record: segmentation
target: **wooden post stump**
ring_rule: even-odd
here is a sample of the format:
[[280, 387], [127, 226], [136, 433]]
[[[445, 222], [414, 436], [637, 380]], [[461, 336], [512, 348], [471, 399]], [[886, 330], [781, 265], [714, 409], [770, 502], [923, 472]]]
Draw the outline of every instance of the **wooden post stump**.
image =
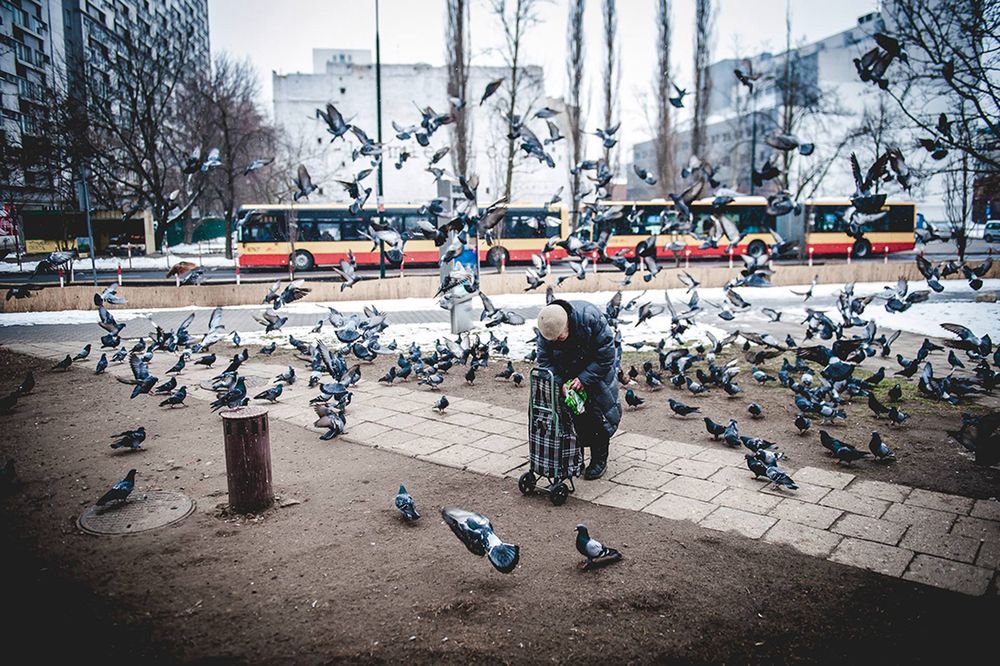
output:
[[259, 406], [250, 406], [222, 412], [230, 509], [239, 513], [257, 512], [269, 507], [273, 502], [271, 461], [270, 454], [268, 414], [267, 409]]

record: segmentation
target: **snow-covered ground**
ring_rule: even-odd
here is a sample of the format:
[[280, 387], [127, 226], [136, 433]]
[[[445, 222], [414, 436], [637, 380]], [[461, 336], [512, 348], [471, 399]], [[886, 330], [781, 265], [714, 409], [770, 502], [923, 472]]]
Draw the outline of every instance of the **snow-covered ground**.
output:
[[[148, 256], [133, 256], [130, 264], [128, 257], [98, 257], [94, 259], [97, 270], [116, 270], [120, 266], [127, 269], [130, 265], [133, 269], [155, 270], [161, 269], [166, 273], [169, 267], [181, 261], [185, 261], [206, 267], [225, 267], [234, 265], [234, 261], [226, 258], [219, 254], [205, 254], [199, 258], [196, 245], [192, 251], [190, 246], [171, 247], [169, 256], [152, 257]], [[18, 263], [9, 261], [0, 261], [0, 273], [18, 273]], [[74, 268], [78, 271], [82, 271], [91, 269], [91, 263], [89, 258], [75, 260]], [[38, 262], [25, 260], [22, 264], [22, 272], [33, 272]], [[185, 248], [184, 252], [180, 252], [179, 247]]]
[[[309, 341], [317, 336], [308, 332], [318, 320], [326, 318], [331, 307], [344, 314], [359, 313], [368, 305], [388, 314], [389, 328], [381, 335], [384, 344], [395, 339], [399, 345], [417, 344], [426, 345], [451, 334], [448, 323], [392, 324], [392, 312], [438, 311], [438, 300], [427, 298], [406, 299], [373, 301], [341, 301], [325, 303], [293, 303], [281, 309], [283, 315], [316, 316], [308, 326], [286, 326], [276, 333], [262, 334], [260, 326], [240, 316], [240, 323], [227, 322], [226, 312], [245, 311], [260, 312], [264, 305], [231, 306], [224, 309], [223, 322], [232, 330], [234, 325], [245, 342], [267, 344], [273, 339], [286, 346], [288, 334]], [[989, 334], [993, 340], [1000, 340], [1000, 303], [975, 303], [975, 293], [964, 280], [947, 280], [944, 294], [932, 294], [927, 302], [916, 304], [903, 313], [887, 313], [881, 299], [875, 299], [864, 312], [864, 317], [874, 319], [881, 329], [904, 331], [919, 335], [950, 337], [939, 323], [952, 322], [967, 326], [978, 335]], [[725, 296], [721, 288], [698, 289], [703, 309], [697, 316], [698, 323], [686, 335], [687, 339], [705, 339], [707, 331], [719, 338], [735, 328], [768, 330], [768, 318], [759, 309], [769, 307], [783, 312], [782, 322], [798, 322], [804, 318], [806, 307], [828, 312], [836, 320], [834, 302], [841, 285], [817, 285], [809, 302], [793, 292], [805, 292], [809, 286], [737, 289], [738, 294], [752, 305], [751, 309], [737, 313], [734, 322], [725, 322], [717, 317], [718, 310], [707, 303], [724, 303]], [[97, 323], [94, 310], [79, 311], [27, 313], [0, 313], [0, 326]], [[665, 312], [636, 327], [634, 309], [622, 316], [621, 332], [625, 343], [647, 341], [654, 344], [669, 331], [671, 317]], [[475, 331], [485, 340], [492, 331], [500, 339], [507, 338], [513, 358], [524, 356], [530, 350], [535, 320], [529, 318], [523, 326], [502, 325], [489, 330], [477, 322]], [[147, 310], [130, 309], [127, 305], [112, 310], [119, 322], [145, 318], [155, 321], [167, 313], [207, 312], [212, 308], [194, 307]], [[495, 307], [514, 310], [544, 305], [544, 292], [489, 295]], [[637, 303], [666, 304], [663, 289], [644, 292], [623, 292], [623, 303], [638, 298]], [[602, 309], [614, 292], [597, 292], [586, 294], [566, 294], [567, 299], [590, 301]], [[685, 289], [670, 289], [670, 298], [678, 312], [683, 311], [689, 297]], [[876, 283], [855, 284], [855, 296], [881, 293], [887, 285]], [[1000, 291], [1000, 280], [986, 280], [980, 292]], [[327, 322], [319, 336], [327, 340], [335, 340], [332, 326]], [[204, 324], [207, 313], [197, 319], [195, 329]], [[925, 288], [924, 283], [913, 283], [910, 290]], [[127, 299], [129, 293], [126, 286], [120, 293]], [[134, 325], [129, 332], [140, 333]]]

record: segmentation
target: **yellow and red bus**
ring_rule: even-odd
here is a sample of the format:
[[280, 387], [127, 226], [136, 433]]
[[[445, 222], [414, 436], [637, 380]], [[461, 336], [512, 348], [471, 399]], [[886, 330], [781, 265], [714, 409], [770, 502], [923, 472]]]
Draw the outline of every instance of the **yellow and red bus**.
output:
[[[761, 255], [776, 241], [775, 233], [783, 239], [796, 241], [803, 254], [811, 249], [814, 255], [844, 255], [850, 251], [854, 257], [863, 258], [876, 253], [913, 250], [916, 218], [915, 203], [890, 200], [883, 207], [880, 215], [861, 225], [864, 237], [857, 241], [847, 234], [851, 205], [848, 199], [818, 199], [806, 201], [797, 211], [777, 217], [768, 213], [766, 197], [743, 196], [716, 210], [710, 197], [696, 201], [690, 205], [693, 233], [703, 237], [709, 235], [715, 222], [712, 217], [725, 217], [744, 236], [734, 250], [735, 254]], [[657, 257], [674, 257], [667, 245], [674, 244], [679, 254], [695, 257], [724, 256], [729, 240], [723, 236], [716, 247], [702, 248], [703, 241], [691, 234], [673, 234], [664, 231], [676, 214], [674, 203], [661, 200], [644, 201], [604, 201], [603, 206], [622, 206], [622, 215], [608, 224], [612, 233], [606, 250], [609, 255], [621, 250], [634, 250], [636, 244], [654, 234], [658, 235]]]
[[[351, 250], [359, 266], [374, 266], [379, 264], [380, 253], [365, 235], [371, 222], [378, 222], [380, 214], [374, 209], [364, 209], [355, 214], [345, 204], [263, 204], [243, 206], [240, 211], [241, 220], [248, 212], [254, 212], [238, 231], [238, 252], [240, 267], [286, 267], [291, 262], [296, 270], [308, 270], [316, 266], [337, 265]], [[569, 218], [566, 208], [560, 205], [545, 206], [515, 203], [509, 206], [496, 240], [490, 247], [480, 238], [479, 245], [480, 261], [492, 265], [509, 262], [530, 261], [531, 255], [542, 252], [548, 239], [554, 237], [565, 238], [569, 233]], [[438, 264], [439, 250], [432, 240], [425, 240], [420, 228], [423, 223], [437, 224], [433, 217], [416, 205], [385, 205], [381, 218], [404, 236], [413, 236], [404, 245], [404, 261], [408, 264]], [[549, 256], [556, 260], [566, 253], [557, 247]], [[290, 238], [288, 223], [294, 219], [294, 238]]]

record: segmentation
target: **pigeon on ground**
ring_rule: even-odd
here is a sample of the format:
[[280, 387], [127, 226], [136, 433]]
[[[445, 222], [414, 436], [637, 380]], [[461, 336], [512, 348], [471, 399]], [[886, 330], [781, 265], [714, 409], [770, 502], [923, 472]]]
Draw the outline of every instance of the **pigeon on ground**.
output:
[[107, 353], [102, 353], [95, 370], [95, 374], [102, 374], [106, 369], [108, 365]]
[[270, 344], [260, 348], [258, 353], [269, 356], [275, 352], [276, 348], [276, 341], [272, 341]]
[[773, 482], [775, 487], [786, 487], [792, 490], [798, 489], [798, 487], [787, 473], [782, 470], [778, 467], [773, 465], [767, 467], [766, 472], [768, 478]]
[[404, 485], [400, 484], [398, 492], [395, 498], [395, 506], [407, 521], [414, 521], [420, 518], [420, 514], [416, 510], [414, 501], [412, 497], [406, 490]]
[[254, 400], [266, 400], [272, 403], [276, 402], [282, 393], [284, 385], [279, 383], [275, 386], [269, 388], [261, 392], [254, 396]]
[[520, 372], [516, 372], [511, 376], [511, 380], [515, 387], [520, 387], [522, 384], [524, 379], [524, 375]]
[[73, 360], [71, 356], [67, 354], [64, 359], [51, 368], [54, 370], [58, 369], [61, 370], [67, 370], [72, 364]]
[[629, 407], [635, 409], [641, 406], [645, 401], [640, 397], [636, 395], [632, 389], [627, 389], [625, 396], [625, 401]]
[[187, 395], [187, 391], [186, 386], [181, 386], [180, 388], [167, 398], [160, 403], [161, 407], [166, 406], [175, 407], [173, 406], [183, 405]]
[[704, 421], [707, 432], [717, 441], [724, 432], [727, 426], [714, 422], [710, 417], [704, 417]]
[[685, 404], [672, 398], [668, 400], [669, 408], [675, 413], [681, 416], [685, 416], [701, 410], [697, 407], [692, 407]]
[[801, 413], [796, 416], [793, 423], [798, 430], [798, 434], [802, 434], [806, 432], [811, 426], [811, 421]]
[[216, 354], [212, 353], [202, 357], [195, 361], [194, 365], [202, 365], [211, 368], [217, 359]]
[[755, 474], [755, 479], [768, 476], [767, 471], [767, 466], [751, 453], [747, 453], [745, 456], [747, 467]]
[[109, 502], [116, 501], [120, 503], [124, 503], [133, 490], [134, 486], [135, 477], [137, 470], [132, 468], [127, 474], [125, 478], [119, 481], [106, 493], [98, 499], [96, 505], [103, 506]]
[[167, 381], [154, 388], [153, 392], [156, 394], [168, 394], [172, 393], [177, 386], [177, 381], [176, 377], [170, 377]]
[[871, 439], [869, 443], [869, 448], [876, 461], [891, 461], [896, 459], [895, 453], [886, 445], [877, 431], [873, 431]]
[[902, 390], [900, 384], [896, 383], [888, 392], [888, 396], [891, 401], [896, 402], [900, 401], [902, 397]]
[[144, 394], [149, 394], [152, 389], [158, 381], [158, 378], [154, 376], [149, 376], [136, 383], [129, 398], [133, 399], [139, 395]]
[[618, 551], [612, 548], [605, 546], [595, 539], [590, 536], [588, 529], [585, 524], [578, 524], [575, 529], [577, 533], [576, 538], [576, 547], [579, 553], [587, 558], [583, 565], [583, 569], [589, 569], [596, 566], [600, 566], [621, 560], [623, 555]]
[[763, 418], [763, 410], [761, 406], [757, 403], [750, 403], [747, 408], [748, 411], [753, 419]]
[[448, 406], [449, 402], [446, 396], [442, 395], [438, 401], [432, 407], [437, 410], [441, 414]]
[[443, 508], [440, 515], [453, 532], [474, 555], [487, 556], [492, 565], [502, 573], [511, 573], [516, 567], [519, 560], [519, 546], [502, 542], [494, 532], [490, 520], [481, 514], [457, 508]]
[[85, 360], [89, 355], [92, 347], [89, 343], [84, 346], [82, 350], [73, 357], [73, 361], [81, 360]]
[[166, 374], [179, 373], [183, 370], [186, 364], [186, 356], [182, 354], [174, 365], [170, 369], [166, 370]]
[[23, 396], [29, 394], [35, 386], [35, 381], [33, 373], [29, 371], [20, 385], [17, 387], [16, 392], [19, 396]]
[[142, 443], [146, 437], [146, 432], [144, 427], [141, 426], [134, 430], [123, 432], [113, 436], [115, 441], [110, 444], [111, 449], [117, 449], [127, 447], [132, 450], [136, 450], [140, 448]]

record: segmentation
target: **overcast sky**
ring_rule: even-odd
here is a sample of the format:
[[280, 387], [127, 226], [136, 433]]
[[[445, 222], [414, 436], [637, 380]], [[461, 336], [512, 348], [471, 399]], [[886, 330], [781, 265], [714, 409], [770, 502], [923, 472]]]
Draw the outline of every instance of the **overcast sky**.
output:
[[[249, 57], [259, 72], [264, 101], [271, 111], [271, 73], [311, 72], [313, 48], [349, 48], [374, 50], [374, 0], [209, 0], [211, 51], [226, 51], [239, 57]], [[625, 146], [649, 136], [641, 101], [649, 92], [655, 66], [655, 3], [651, 0], [618, 0], [621, 76], [619, 94]], [[380, 0], [381, 55], [384, 63], [424, 62], [440, 66], [444, 60], [444, 0]], [[750, 55], [763, 51], [781, 52], [785, 43], [785, 0], [716, 0], [716, 24], [713, 60]], [[565, 43], [568, 0], [540, 0], [539, 23], [526, 35], [524, 49], [526, 63], [544, 67], [547, 95], [562, 96], [566, 77]], [[793, 44], [813, 41], [856, 25], [857, 18], [877, 8], [878, 0], [791, 0]], [[597, 96], [601, 80], [602, 0], [587, 0], [585, 15], [587, 70], [584, 78], [591, 97], [588, 126], [603, 114]], [[672, 61], [675, 77], [683, 88], [690, 84], [693, 47], [694, 0], [674, 0]], [[495, 50], [499, 44], [499, 34], [487, 0], [471, 0], [472, 64], [502, 64]]]

